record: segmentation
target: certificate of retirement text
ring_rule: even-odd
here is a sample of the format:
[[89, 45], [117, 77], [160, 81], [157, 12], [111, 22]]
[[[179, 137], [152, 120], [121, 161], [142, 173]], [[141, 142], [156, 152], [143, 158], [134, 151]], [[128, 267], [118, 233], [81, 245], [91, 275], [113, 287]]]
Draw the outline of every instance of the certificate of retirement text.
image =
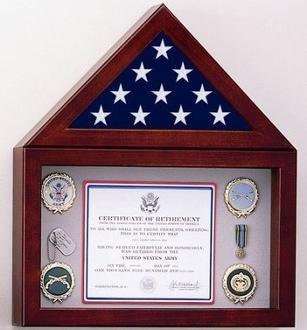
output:
[[199, 183], [118, 182], [85, 182], [84, 187], [84, 275], [83, 296], [84, 302], [133, 301], [188, 301], [208, 303], [213, 302], [214, 235], [215, 201], [215, 188], [214, 184]]

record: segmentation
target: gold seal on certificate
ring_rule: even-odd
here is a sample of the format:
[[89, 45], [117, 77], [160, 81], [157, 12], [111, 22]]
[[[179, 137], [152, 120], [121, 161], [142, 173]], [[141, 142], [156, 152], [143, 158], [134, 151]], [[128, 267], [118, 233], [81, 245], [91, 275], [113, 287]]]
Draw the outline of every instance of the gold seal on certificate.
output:
[[236, 264], [229, 267], [226, 271], [223, 278], [223, 288], [227, 297], [235, 303], [235, 304], [240, 302], [242, 304], [249, 300], [254, 294], [257, 286], [257, 281], [255, 272], [249, 265], [243, 264]]
[[242, 216], [245, 217], [250, 214], [255, 210], [259, 197], [259, 195], [256, 183], [252, 180], [248, 178], [236, 178], [227, 184], [224, 193], [224, 200], [226, 204], [229, 211], [238, 218]]
[[41, 192], [41, 196], [43, 203], [47, 209], [55, 213], [62, 213], [66, 211], [72, 207], [74, 200], [76, 196], [76, 190], [74, 182], [72, 178], [68, 175], [64, 173], [52, 173], [45, 178], [42, 184]]
[[75, 285], [74, 276], [73, 272], [70, 266], [64, 263], [60, 262], [52, 262], [45, 266], [41, 273], [41, 278], [40, 285], [43, 293], [45, 297], [46, 297], [54, 303], [58, 301], [61, 303], [71, 295]]

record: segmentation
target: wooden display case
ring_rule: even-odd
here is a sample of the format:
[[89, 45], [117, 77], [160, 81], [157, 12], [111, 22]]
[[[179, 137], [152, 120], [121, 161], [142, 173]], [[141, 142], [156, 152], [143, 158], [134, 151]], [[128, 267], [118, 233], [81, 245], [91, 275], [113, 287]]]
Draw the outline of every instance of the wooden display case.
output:
[[[293, 326], [295, 321], [295, 241], [296, 219], [296, 150], [164, 5], [150, 9], [116, 46], [70, 91], [14, 150], [13, 309], [13, 321], [15, 325], [30, 326], [253, 326]], [[215, 242], [213, 281], [213, 298], [211, 303], [164, 301], [153, 302], [150, 297], [133, 303], [128, 299], [117, 301], [106, 301], [100, 304], [86, 304], [82, 298], [83, 272], [83, 211], [84, 183], [88, 180], [119, 182], [179, 182], [183, 184], [199, 182], [215, 183], [216, 205], [214, 238]], [[142, 119], [130, 129], [124, 121], [110, 126], [105, 125], [106, 116], [97, 124], [87, 127], [82, 118], [93, 112], [93, 107], [104, 101], [103, 94], [130, 66], [159, 37], [165, 41], [185, 57], [187, 67], [193, 67], [219, 96], [218, 102], [242, 124], [227, 127], [225, 109], [222, 117], [217, 117], [218, 110], [205, 109], [213, 122], [209, 128], [195, 122], [190, 128], [184, 121], [194, 110], [187, 110], [173, 129], [164, 125], [163, 119], [152, 128], [142, 124]], [[76, 285], [71, 296], [61, 303], [52, 303], [42, 293], [40, 287], [41, 270], [46, 263], [46, 234], [51, 222], [54, 227], [65, 225], [74, 232], [77, 250], [71, 257], [61, 257], [66, 263], [75, 265]], [[252, 229], [247, 247], [250, 267], [257, 263], [258, 282], [255, 296], [244, 304], [233, 304], [222, 291], [222, 279], [226, 264], [245, 263], [227, 252], [235, 249], [233, 226], [239, 223], [249, 224]], [[43, 180], [48, 174], [58, 172], [68, 173], [76, 181], [77, 197], [71, 209], [61, 215], [54, 215], [42, 205], [41, 188]], [[226, 184], [233, 179], [241, 176], [256, 178], [259, 183], [259, 208], [246, 219], [238, 219], [228, 211], [223, 199]], [[171, 103], [162, 105], [171, 112], [177, 111], [176, 121], [180, 110], [171, 108]], [[115, 102], [120, 107], [126, 106], [126, 102]], [[137, 111], [135, 107], [127, 112]], [[129, 100], [134, 101], [132, 93]]]

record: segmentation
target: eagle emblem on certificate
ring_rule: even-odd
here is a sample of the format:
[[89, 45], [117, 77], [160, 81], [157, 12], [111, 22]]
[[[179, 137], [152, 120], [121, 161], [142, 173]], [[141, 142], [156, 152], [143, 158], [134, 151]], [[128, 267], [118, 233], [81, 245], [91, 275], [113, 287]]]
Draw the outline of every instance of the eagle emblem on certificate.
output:
[[150, 214], [155, 213], [159, 210], [160, 206], [158, 203], [159, 197], [160, 196], [156, 196], [152, 193], [148, 193], [146, 196], [142, 196], [141, 199], [142, 199], [142, 203], [140, 206], [140, 207], [142, 211]]

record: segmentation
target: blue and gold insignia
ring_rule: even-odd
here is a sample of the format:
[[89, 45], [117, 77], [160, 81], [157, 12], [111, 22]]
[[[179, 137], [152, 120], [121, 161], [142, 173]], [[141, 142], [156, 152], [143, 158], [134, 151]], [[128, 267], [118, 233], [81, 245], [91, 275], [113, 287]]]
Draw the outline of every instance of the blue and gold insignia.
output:
[[252, 180], [248, 178], [236, 178], [227, 184], [224, 193], [224, 200], [226, 204], [229, 211], [238, 218], [242, 216], [246, 217], [252, 213], [255, 209], [259, 198], [259, 195], [256, 183]]
[[68, 175], [64, 173], [54, 173], [49, 175], [44, 179], [41, 190], [41, 197], [44, 204], [46, 208], [55, 213], [59, 212], [60, 214], [72, 207], [74, 200], [76, 196], [76, 190], [75, 185], [72, 178]]
[[41, 273], [40, 284], [43, 294], [54, 303], [58, 301], [61, 303], [71, 295], [75, 284], [74, 275], [72, 270], [70, 266], [66, 264], [59, 262], [52, 262], [45, 266]]

